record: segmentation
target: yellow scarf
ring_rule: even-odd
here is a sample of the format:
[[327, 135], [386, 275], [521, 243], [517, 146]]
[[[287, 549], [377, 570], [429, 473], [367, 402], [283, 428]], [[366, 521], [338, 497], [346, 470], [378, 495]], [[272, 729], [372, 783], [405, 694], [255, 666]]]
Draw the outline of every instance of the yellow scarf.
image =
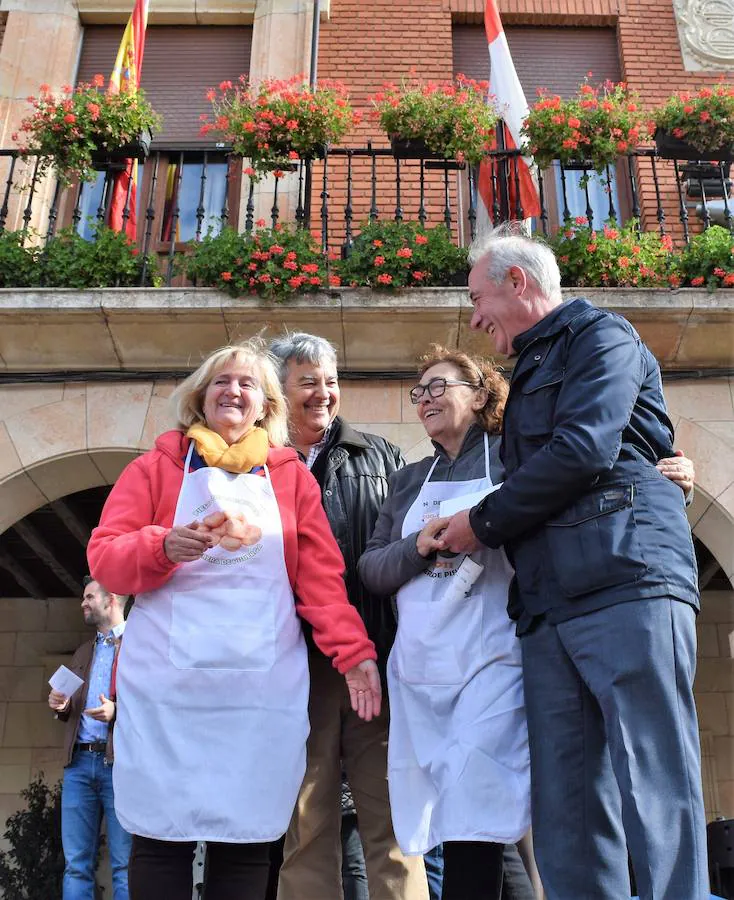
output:
[[263, 428], [254, 427], [237, 442], [229, 446], [219, 434], [199, 423], [192, 424], [186, 433], [195, 443], [197, 452], [208, 466], [222, 468], [229, 472], [237, 474], [249, 473], [253, 467], [260, 466], [266, 462], [269, 444], [267, 433]]

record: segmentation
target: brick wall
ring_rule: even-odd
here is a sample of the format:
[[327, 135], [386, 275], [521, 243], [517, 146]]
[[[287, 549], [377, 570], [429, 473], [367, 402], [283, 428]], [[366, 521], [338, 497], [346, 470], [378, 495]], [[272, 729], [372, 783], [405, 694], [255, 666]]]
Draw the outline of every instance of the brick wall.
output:
[[[614, 23], [624, 6], [624, 0], [555, 0], [498, 0], [498, 8], [504, 24], [572, 25], [609, 24]], [[450, 10], [453, 20], [458, 23], [475, 23], [483, 21], [485, 0], [445, 0], [444, 5]]]
[[[398, 2], [379, 0], [366, 5], [360, 0], [332, 0], [330, 21], [322, 27], [319, 63], [319, 75], [346, 81], [356, 107], [365, 107], [368, 96], [378, 90], [383, 82], [416, 75], [428, 79], [450, 78], [452, 67], [451, 30], [453, 24], [482, 23], [484, 0], [418, 0]], [[715, 83], [720, 73], [693, 73], [684, 71], [672, 5], [666, 0], [498, 0], [505, 25], [564, 26], [594, 25], [616, 27], [622, 73], [632, 89], [639, 92], [647, 108], [664, 100], [673, 89], [691, 89]], [[655, 228], [657, 207], [649, 162], [644, 164], [638, 173], [644, 228]], [[369, 210], [369, 164], [355, 161], [353, 173], [357, 194], [355, 198], [355, 228]], [[384, 185], [378, 197], [381, 216], [392, 216], [395, 209], [394, 162], [382, 160], [378, 176]], [[678, 208], [672, 162], [659, 162], [657, 171], [661, 180], [663, 205], [669, 210]], [[410, 167], [405, 171], [402, 204], [406, 218], [417, 218], [417, 169]], [[443, 207], [443, 180], [435, 172], [429, 179], [429, 213], [433, 222], [440, 220]], [[330, 203], [339, 208], [346, 202], [345, 167], [334, 162]], [[371, 137], [380, 146], [386, 146], [374, 122], [367, 120], [345, 142], [362, 145]], [[666, 226], [680, 233], [680, 222], [669, 214]], [[451, 176], [451, 199], [455, 199], [455, 176]], [[314, 197], [314, 210], [319, 210], [320, 197]], [[734, 72], [723, 73], [728, 80], [734, 79]], [[701, 226], [692, 220], [692, 229]]]
[[[646, 107], [651, 107], [664, 101], [673, 90], [695, 90], [703, 86], [715, 84], [721, 74], [728, 81], [734, 80], [734, 71], [722, 72], [688, 72], [684, 70], [676, 23], [672, 4], [655, 0], [627, 0], [626, 11], [619, 19], [618, 34], [623, 75], [631, 88], [639, 92]], [[674, 208], [677, 198], [672, 161], [659, 164], [662, 187], [663, 205]], [[641, 184], [643, 203], [643, 228], [654, 228], [656, 204], [653, 185], [650, 179], [643, 177]], [[702, 226], [692, 220], [692, 226]], [[679, 223], [675, 222], [675, 229], [679, 231]]]
[[[337, 79], [347, 84], [355, 108], [367, 109], [369, 97], [379, 91], [384, 83], [414, 76], [428, 80], [450, 79], [453, 73], [452, 64], [451, 14], [443, 0], [375, 0], [368, 4], [360, 0], [332, 0], [330, 21], [321, 28], [319, 58], [319, 77]], [[381, 218], [392, 218], [396, 207], [395, 164], [392, 159], [378, 159], [377, 177], [380, 186], [377, 199]], [[368, 159], [355, 159], [353, 164], [355, 228], [368, 215], [370, 203], [370, 164]], [[419, 203], [419, 163], [401, 163], [401, 203], [405, 219], [417, 219]], [[435, 224], [441, 220], [444, 204], [443, 173], [426, 172], [426, 204], [430, 223]], [[371, 139], [374, 146], [387, 147], [388, 142], [375, 121], [368, 116], [345, 141], [345, 145], [364, 146]], [[346, 203], [346, 166], [333, 159], [329, 167], [332, 174], [330, 203], [340, 211]], [[456, 176], [450, 172], [449, 185], [452, 208], [455, 203]], [[316, 166], [316, 195], [321, 191], [320, 179], [321, 169]], [[314, 196], [314, 213], [320, 208], [320, 197]]]

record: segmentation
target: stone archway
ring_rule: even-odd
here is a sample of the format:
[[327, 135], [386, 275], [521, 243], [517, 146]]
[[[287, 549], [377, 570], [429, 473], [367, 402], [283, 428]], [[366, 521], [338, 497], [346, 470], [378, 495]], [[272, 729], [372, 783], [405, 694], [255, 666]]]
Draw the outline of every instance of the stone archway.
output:
[[730, 582], [734, 582], [734, 378], [671, 381], [665, 384], [665, 395], [676, 430], [676, 446], [684, 450], [696, 465], [696, 490], [693, 503], [687, 512], [694, 534], [706, 545], [718, 562]]
[[0, 533], [39, 506], [74, 492], [114, 482], [128, 461], [151, 446], [155, 438], [167, 425], [167, 400], [174, 386], [172, 381], [14, 385], [0, 387]]
[[[168, 426], [167, 402], [174, 385], [173, 380], [120, 382], [42, 383], [0, 386], [0, 533], [44, 505], [75, 492], [112, 483], [130, 460], [151, 446], [156, 436]], [[0, 683], [0, 822], [17, 807], [18, 793], [38, 768], [58, 772], [58, 738], [45, 706], [46, 679], [56, 664], [61, 639], [73, 645], [77, 598], [42, 601], [4, 597], [0, 599], [0, 654], [8, 677]], [[729, 379], [703, 382], [676, 382], [666, 385], [666, 394], [677, 431], [676, 444], [695, 460], [697, 471], [696, 494], [688, 515], [695, 535], [705, 544], [731, 583], [734, 579], [734, 409]], [[732, 688], [732, 643], [734, 632], [734, 591], [721, 590], [705, 594], [699, 625], [699, 670], [696, 691], [701, 727], [708, 814], [734, 815], [734, 692]], [[345, 383], [343, 413], [360, 428], [381, 433], [402, 446], [412, 460], [430, 450], [410, 408], [406, 406], [400, 381]]]
[[[173, 382], [150, 382], [7, 385], [0, 386], [0, 534], [49, 503], [89, 489], [113, 484], [124, 466], [152, 443], [156, 434], [165, 429], [166, 405]], [[42, 599], [31, 596], [0, 596], [0, 824], [19, 806], [19, 793], [37, 772], [43, 770], [49, 783], [60, 777], [62, 730], [50, 714], [46, 703], [48, 677], [87, 636], [79, 612], [79, 598], [68, 588], [63, 595]]]

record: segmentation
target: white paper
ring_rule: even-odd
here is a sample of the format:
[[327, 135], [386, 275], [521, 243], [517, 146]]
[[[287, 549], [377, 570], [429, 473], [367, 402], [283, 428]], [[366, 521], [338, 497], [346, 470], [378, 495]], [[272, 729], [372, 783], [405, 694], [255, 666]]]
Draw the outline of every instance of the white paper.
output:
[[49, 685], [55, 690], [63, 694], [67, 697], [70, 697], [78, 691], [84, 683], [84, 680], [78, 676], [64, 665], [62, 665], [53, 674], [49, 680]]
[[443, 599], [452, 601], [461, 599], [470, 593], [472, 587], [484, 569], [484, 566], [474, 561], [468, 556], [466, 556], [452, 578], [446, 593]]
[[461, 511], [472, 508], [488, 495], [498, 489], [502, 485], [493, 485], [488, 490], [484, 490], [473, 492], [457, 497], [442, 501], [440, 505], [440, 517], [452, 516]]

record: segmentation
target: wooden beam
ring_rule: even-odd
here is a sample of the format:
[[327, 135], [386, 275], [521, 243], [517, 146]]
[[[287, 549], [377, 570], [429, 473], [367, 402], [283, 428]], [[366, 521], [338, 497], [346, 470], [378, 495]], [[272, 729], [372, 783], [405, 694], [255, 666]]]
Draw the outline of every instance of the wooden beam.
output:
[[59, 499], [49, 503], [52, 510], [85, 549], [91, 535], [91, 531], [87, 525], [69, 505], [66, 501]]
[[35, 527], [24, 519], [14, 524], [13, 528], [17, 534], [66, 587], [71, 591], [74, 596], [80, 596], [82, 592], [82, 587], [73, 574], [57, 557], [44, 538]]
[[0, 549], [0, 566], [7, 571], [26, 592], [36, 599], [43, 600], [48, 599], [42, 588], [24, 567], [5, 551]]

